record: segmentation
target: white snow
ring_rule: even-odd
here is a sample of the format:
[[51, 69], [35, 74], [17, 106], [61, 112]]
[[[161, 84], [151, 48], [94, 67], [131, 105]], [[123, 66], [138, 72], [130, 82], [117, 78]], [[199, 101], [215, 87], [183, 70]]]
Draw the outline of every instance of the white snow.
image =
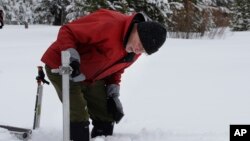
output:
[[[249, 110], [250, 104], [250, 45], [250, 32], [227, 32], [223, 39], [216, 39], [212, 40], [208, 39], [191, 40], [179, 39], [168, 39], [159, 52], [151, 56], [144, 55], [134, 65], [127, 69], [123, 77], [121, 85], [121, 100], [123, 104], [126, 115], [119, 124], [115, 126], [114, 135], [109, 137], [98, 137], [90, 141], [185, 141], [229, 141], [229, 124], [250, 124], [250, 114]], [[32, 128], [37, 84], [35, 78], [37, 74], [37, 66], [43, 64], [40, 60], [41, 56], [48, 47], [56, 38], [59, 27], [54, 26], [32, 25], [27, 29], [22, 26], [16, 26], [6, 25], [0, 32], [0, 124], [16, 126], [27, 128]], [[60, 102], [53, 87], [45, 85], [42, 109], [41, 126], [39, 130], [33, 132], [33, 135], [30, 141], [62, 141], [62, 107]], [[19, 141], [16, 138], [9, 134], [7, 130], [0, 129], [0, 141]]]

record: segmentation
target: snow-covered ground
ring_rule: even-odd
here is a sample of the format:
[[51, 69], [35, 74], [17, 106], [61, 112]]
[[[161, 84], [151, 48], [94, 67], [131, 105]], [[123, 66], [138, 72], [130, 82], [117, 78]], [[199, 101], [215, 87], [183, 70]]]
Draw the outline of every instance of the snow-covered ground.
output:
[[[126, 70], [121, 83], [121, 99], [126, 114], [121, 123], [115, 126], [114, 135], [109, 137], [99, 137], [91, 140], [94, 141], [205, 141], [229, 141], [229, 124], [250, 124], [250, 113], [249, 109], [250, 105], [250, 39], [250, 32], [238, 32], [234, 33], [228, 32], [223, 38], [211, 40], [209, 39], [189, 40], [179, 39], [167, 39], [166, 44], [161, 48], [159, 52], [151, 56], [143, 56], [133, 66]], [[47, 48], [56, 38], [59, 27], [38, 25], [29, 27], [27, 30], [22, 26], [10, 26], [6, 25], [0, 32], [0, 124], [16, 126], [28, 128], [32, 128], [37, 84], [35, 78], [37, 74], [37, 65], [44, 65], [40, 61], [41, 56]], [[42, 106], [41, 128], [33, 133], [31, 141], [62, 141], [62, 107], [53, 87], [45, 85], [44, 88], [44, 94]], [[9, 134], [6, 130], [0, 128], [0, 141], [17, 141], [17, 139]]]

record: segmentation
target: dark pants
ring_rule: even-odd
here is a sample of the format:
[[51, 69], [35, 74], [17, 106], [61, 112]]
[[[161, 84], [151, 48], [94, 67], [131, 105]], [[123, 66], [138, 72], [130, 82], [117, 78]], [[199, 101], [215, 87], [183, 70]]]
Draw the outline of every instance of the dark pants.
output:
[[3, 21], [0, 19], [0, 28], [1, 30], [4, 25]]
[[[111, 113], [108, 113], [107, 106], [107, 99], [106, 86], [104, 81], [102, 79], [91, 84], [85, 84], [81, 82], [74, 82], [70, 81], [70, 121], [73, 122], [77, 122], [88, 121], [89, 117], [94, 121], [112, 122], [114, 121], [113, 117]], [[61, 101], [62, 101], [62, 79], [61, 75], [53, 73], [51, 73], [51, 69], [49, 67], [45, 66], [46, 72], [49, 79], [55, 88], [58, 95]]]

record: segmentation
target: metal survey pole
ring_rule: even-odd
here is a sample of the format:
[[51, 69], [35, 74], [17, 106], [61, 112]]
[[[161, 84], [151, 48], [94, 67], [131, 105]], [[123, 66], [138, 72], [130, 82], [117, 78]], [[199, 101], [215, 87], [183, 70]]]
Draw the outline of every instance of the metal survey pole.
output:
[[34, 117], [33, 128], [34, 130], [39, 128], [40, 127], [40, 123], [41, 109], [42, 102], [43, 90], [43, 85], [41, 81], [39, 80], [37, 80], [37, 85], [38, 83], [37, 90], [36, 101], [35, 106], [35, 110], [34, 110], [35, 112]]
[[72, 70], [70, 66], [69, 67], [70, 61], [70, 53], [67, 51], [62, 51], [61, 55], [62, 63], [62, 81], [63, 95], [62, 99], [63, 103], [63, 141], [70, 141], [70, 111], [69, 94], [69, 75], [71, 74]]
[[43, 89], [43, 85], [44, 83], [49, 85], [50, 84], [45, 78], [45, 73], [43, 71], [43, 67], [41, 66], [36, 67], [38, 68], [38, 76], [36, 77], [37, 83], [37, 93], [36, 97], [35, 110], [34, 110], [35, 112], [34, 117], [33, 128], [34, 130], [39, 128], [40, 126], [40, 119], [41, 113], [42, 103]]
[[70, 109], [69, 92], [70, 87], [69, 84], [69, 76], [72, 72], [72, 69], [69, 64], [70, 64], [70, 52], [68, 51], [62, 51], [61, 54], [62, 66], [59, 67], [59, 69], [52, 69], [53, 74], [54, 73], [58, 73], [62, 75], [62, 93], [63, 113], [63, 141], [70, 141]]

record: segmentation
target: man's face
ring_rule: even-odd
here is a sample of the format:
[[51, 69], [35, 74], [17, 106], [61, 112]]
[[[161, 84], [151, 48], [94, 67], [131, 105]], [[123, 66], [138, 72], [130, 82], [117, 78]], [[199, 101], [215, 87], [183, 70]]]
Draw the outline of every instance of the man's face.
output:
[[137, 25], [135, 24], [132, 30], [125, 48], [128, 53], [134, 52], [132, 53], [138, 54], [145, 53], [145, 49], [144, 49], [139, 37], [137, 30]]

